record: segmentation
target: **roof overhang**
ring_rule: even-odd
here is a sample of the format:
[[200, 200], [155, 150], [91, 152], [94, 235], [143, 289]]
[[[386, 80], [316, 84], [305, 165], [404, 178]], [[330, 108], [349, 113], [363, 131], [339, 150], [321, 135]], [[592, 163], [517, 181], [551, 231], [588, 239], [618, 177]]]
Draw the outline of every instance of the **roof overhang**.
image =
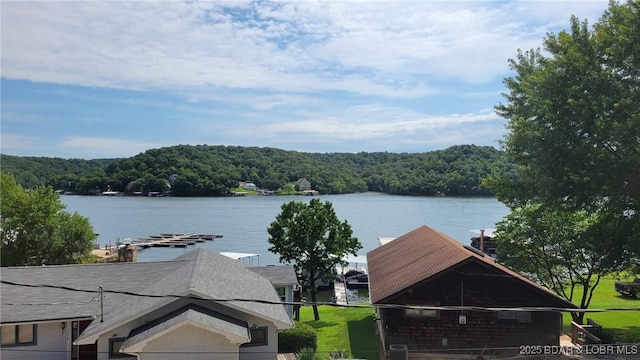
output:
[[[98, 317], [95, 317], [94, 320], [84, 332], [80, 334], [78, 338], [72, 343], [75, 345], [85, 345], [94, 344], [99, 338], [102, 334], [110, 332], [114, 329], [123, 326], [133, 320], [132, 318], [128, 318], [122, 321], [111, 324], [109, 326], [101, 327], [96, 331], [88, 331], [94, 326], [100, 326]], [[170, 303], [176, 301], [175, 299], [163, 299], [163, 300], [146, 309], [146, 310], [135, 315], [138, 317], [141, 317], [152, 312], [157, 310]]]
[[120, 352], [132, 354], [140, 353], [148, 343], [167, 335], [182, 327], [191, 325], [219, 335], [225, 336], [231, 343], [240, 344], [246, 343], [250, 341], [249, 329], [247, 323], [239, 320], [230, 318], [219, 313], [196, 307], [188, 307], [184, 311], [172, 315], [155, 322], [143, 326], [133, 330], [122, 346]]
[[391, 295], [372, 304], [374, 306], [378, 304], [381, 305], [388, 303], [393, 303], [394, 298], [401, 294], [434, 281], [447, 274], [451, 271], [454, 271], [472, 262], [479, 265], [504, 277], [521, 284], [521, 285], [530, 287], [549, 299], [551, 301], [558, 302], [558, 307], [568, 308], [578, 308], [576, 305], [561, 297], [545, 287], [530, 280], [513, 271], [508, 272], [500, 268], [491, 266], [475, 257], [469, 257], [422, 280]]
[[34, 319], [22, 321], [10, 321], [6, 322], [0, 321], [1, 326], [2, 325], [28, 324], [38, 324], [56, 322], [71, 322], [75, 321], [94, 320], [96, 316], [80, 316], [76, 317], [66, 317], [56, 318], [38, 319]]
[[[244, 301], [227, 301], [218, 303], [225, 306], [241, 312], [272, 322], [278, 330], [293, 328], [294, 326], [293, 322], [289, 318], [290, 322], [285, 322], [278, 319], [252, 310], [240, 305]], [[190, 293], [201, 298], [207, 299], [207, 295], [199, 292], [194, 291]], [[285, 305], [279, 304], [274, 304], [271, 306], [283, 306]]]

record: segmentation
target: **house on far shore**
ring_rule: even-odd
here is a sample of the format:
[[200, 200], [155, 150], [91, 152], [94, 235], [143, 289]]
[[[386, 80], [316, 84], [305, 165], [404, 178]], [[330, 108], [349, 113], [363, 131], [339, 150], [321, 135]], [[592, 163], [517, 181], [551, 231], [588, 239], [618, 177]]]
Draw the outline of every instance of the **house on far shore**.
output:
[[296, 190], [300, 191], [311, 190], [312, 188], [312, 186], [310, 182], [305, 178], [299, 178], [295, 183]]
[[294, 270], [277, 267], [265, 271], [260, 268], [253, 271], [238, 261], [206, 249], [196, 249], [169, 261], [26, 267], [8, 267], [2, 269], [0, 323], [2, 338], [1, 359], [93, 360], [118, 358], [161, 359], [206, 359], [241, 360], [277, 359], [278, 330], [293, 328], [293, 323], [281, 301], [281, 297], [268, 276], [273, 272], [280, 287], [287, 287]]
[[240, 182], [238, 186], [246, 190], [257, 190], [258, 188], [256, 184], [252, 182]]
[[[444, 234], [426, 226], [422, 226], [406, 234], [388, 241], [368, 253], [369, 288], [371, 303], [376, 307], [378, 331], [386, 351], [406, 351], [410, 354], [449, 352], [456, 349], [473, 353], [472, 349], [496, 352], [498, 348], [512, 347], [517, 349], [521, 345], [559, 345], [563, 317], [560, 312], [548, 310], [530, 311], [521, 308], [546, 307], [575, 309], [575, 305], [518, 273], [498, 263], [491, 257]], [[464, 307], [501, 308], [501, 311], [463, 309]], [[408, 305], [401, 308], [383, 307], [388, 304]], [[453, 310], [433, 309], [433, 307], [457, 307]]]

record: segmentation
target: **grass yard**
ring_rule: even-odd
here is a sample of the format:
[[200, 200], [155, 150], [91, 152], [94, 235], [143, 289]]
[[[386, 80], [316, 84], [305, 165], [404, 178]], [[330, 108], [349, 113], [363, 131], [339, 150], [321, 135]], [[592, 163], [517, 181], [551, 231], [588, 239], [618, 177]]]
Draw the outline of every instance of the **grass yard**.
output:
[[[375, 328], [373, 307], [353, 308], [345, 308], [329, 306], [319, 306], [320, 321], [313, 321], [313, 308], [304, 306], [301, 310], [300, 320], [316, 329], [318, 342], [317, 353], [327, 358], [331, 352], [341, 351], [350, 353], [351, 357], [372, 360], [379, 360], [379, 356]], [[614, 341], [619, 343], [640, 342], [640, 311], [610, 311], [612, 312], [588, 313], [585, 317], [592, 318], [603, 326], [606, 335]], [[615, 290], [614, 284], [618, 280], [611, 276], [603, 278], [594, 292], [593, 298], [589, 308], [593, 309], [612, 308], [640, 308], [640, 299], [635, 299], [619, 295]], [[571, 315], [563, 313], [563, 318], [565, 331], [570, 332]], [[319, 301], [327, 301], [320, 295]]]
[[300, 321], [305, 323], [316, 329], [317, 333], [317, 353], [328, 358], [329, 353], [336, 351], [345, 351], [355, 358], [373, 360], [379, 360], [375, 330], [374, 311], [374, 307], [354, 308], [345, 308], [329, 306], [319, 306], [320, 321], [313, 321], [313, 311], [312, 307], [302, 307], [300, 315]]
[[[640, 342], [640, 311], [611, 311], [613, 312], [589, 313], [585, 314], [585, 318], [591, 318], [601, 324], [606, 334], [610, 334], [613, 341], [621, 343], [634, 342]], [[640, 299], [634, 299], [630, 297], [623, 296], [617, 293], [614, 285], [617, 280], [612, 276], [602, 278], [595, 291], [591, 302], [589, 308], [593, 309], [610, 308], [640, 308]], [[564, 328], [566, 332], [570, 329], [571, 317], [569, 314], [563, 314]], [[577, 301], [574, 294], [574, 303], [579, 303], [579, 298]], [[582, 288], [576, 290], [581, 291]]]

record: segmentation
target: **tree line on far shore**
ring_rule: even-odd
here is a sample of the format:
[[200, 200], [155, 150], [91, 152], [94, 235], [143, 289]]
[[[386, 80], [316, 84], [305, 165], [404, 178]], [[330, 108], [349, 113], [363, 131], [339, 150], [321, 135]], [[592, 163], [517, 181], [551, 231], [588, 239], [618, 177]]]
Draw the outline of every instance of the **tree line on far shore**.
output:
[[483, 178], [490, 176], [509, 177], [515, 174], [513, 164], [507, 160], [503, 152], [491, 146], [459, 145], [442, 150], [422, 153], [361, 152], [357, 153], [307, 153], [270, 148], [202, 145], [177, 145], [146, 151], [130, 158], [89, 160], [1, 155], [2, 171], [13, 175], [18, 183], [27, 189], [39, 186], [50, 186], [55, 190], [83, 195], [93, 194], [109, 190], [119, 192], [144, 194], [171, 190], [172, 196], [223, 196], [245, 181], [254, 183], [258, 188], [270, 190], [282, 189], [301, 178], [306, 178], [317, 192], [328, 194], [356, 193], [370, 191], [403, 195], [442, 196], [491, 196], [491, 192], [481, 184]]

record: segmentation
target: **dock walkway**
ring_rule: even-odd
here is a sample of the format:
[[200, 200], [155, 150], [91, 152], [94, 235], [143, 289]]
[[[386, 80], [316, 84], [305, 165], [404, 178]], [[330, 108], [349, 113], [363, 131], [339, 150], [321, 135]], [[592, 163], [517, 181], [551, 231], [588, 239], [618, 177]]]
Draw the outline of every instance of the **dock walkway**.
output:
[[348, 304], [348, 300], [347, 295], [345, 284], [343, 281], [334, 281], [334, 290], [336, 302], [336, 304], [341, 305], [346, 305]]

